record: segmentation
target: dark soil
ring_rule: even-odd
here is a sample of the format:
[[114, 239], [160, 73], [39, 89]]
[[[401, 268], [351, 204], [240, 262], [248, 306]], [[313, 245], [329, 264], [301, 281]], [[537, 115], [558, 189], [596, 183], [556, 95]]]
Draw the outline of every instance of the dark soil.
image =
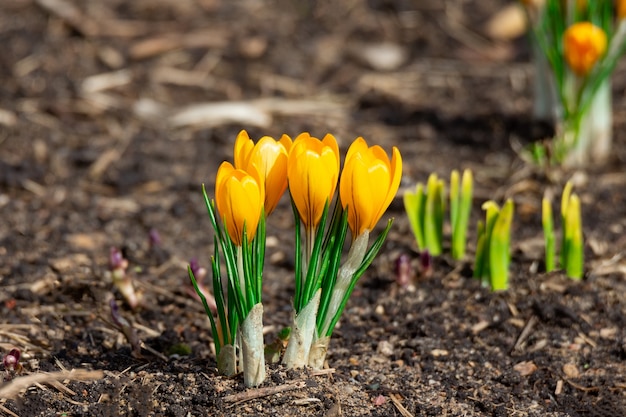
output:
[[[506, 1], [350, 1], [90, 0], [3, 0], [0, 5], [0, 232], [0, 353], [19, 347], [23, 356], [23, 377], [72, 369], [105, 371], [91, 382], [71, 378], [24, 387], [15, 398], [0, 399], [0, 414], [25, 416], [244, 416], [261, 415], [392, 416], [626, 416], [626, 128], [626, 69], [619, 67], [614, 78], [615, 133], [613, 157], [607, 164], [575, 172], [541, 171], [523, 163], [512, 148], [550, 135], [550, 128], [531, 119], [533, 77], [525, 38], [499, 43], [484, 37], [484, 24]], [[315, 137], [333, 132], [344, 151], [357, 135], [386, 147], [399, 146], [404, 158], [403, 189], [435, 172], [447, 179], [452, 169], [473, 168], [476, 186], [467, 260], [459, 263], [446, 256], [435, 259], [431, 276], [418, 276], [413, 290], [398, 287], [394, 267], [398, 255], [409, 254], [415, 267], [419, 256], [399, 197], [386, 216], [397, 219], [385, 247], [357, 287], [331, 342], [327, 373], [320, 375], [268, 365], [268, 380], [257, 390], [245, 390], [241, 376], [230, 379], [217, 375], [209, 323], [200, 304], [189, 296], [185, 267], [192, 257], [207, 267], [212, 251], [212, 232], [199, 187], [204, 182], [210, 191], [219, 162], [231, 159], [235, 135], [245, 127], [253, 138], [310, 131]], [[572, 178], [582, 201], [586, 247], [585, 280], [569, 281], [562, 272], [544, 274], [540, 202], [548, 188], [558, 197], [565, 181]], [[479, 206], [489, 198], [501, 202], [509, 196], [516, 201], [510, 290], [493, 294], [471, 278], [476, 221], [483, 216]], [[264, 299], [268, 343], [289, 320], [293, 287], [291, 210], [285, 197], [267, 224], [273, 243], [268, 249]], [[122, 248], [145, 304], [131, 312], [106, 275], [110, 246]], [[253, 107], [225, 118], [213, 111], [201, 121], [182, 122], [176, 116], [187, 106], [203, 102], [248, 104]], [[133, 357], [127, 341], [111, 322], [108, 300], [114, 295], [145, 345], [140, 358]], [[368, 49], [383, 42], [399, 50], [405, 59], [386, 69], [364, 58]], [[149, 245], [149, 231], [157, 230], [162, 243]]]

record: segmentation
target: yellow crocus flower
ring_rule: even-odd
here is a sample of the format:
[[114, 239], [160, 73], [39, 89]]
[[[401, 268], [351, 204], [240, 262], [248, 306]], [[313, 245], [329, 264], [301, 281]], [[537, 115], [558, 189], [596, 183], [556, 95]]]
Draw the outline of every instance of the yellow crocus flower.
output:
[[336, 189], [339, 175], [340, 159], [338, 145], [334, 136], [328, 134], [321, 140], [312, 136], [308, 133], [302, 133], [295, 138], [288, 157], [288, 180], [290, 193], [306, 230], [311, 230], [319, 224], [326, 202], [332, 200]]
[[265, 193], [264, 208], [267, 217], [275, 208], [287, 187], [287, 166], [288, 154], [292, 144], [290, 137], [284, 134], [279, 141], [278, 141], [269, 136], [265, 136], [258, 140], [256, 144], [250, 139], [246, 131], [242, 130], [237, 137], [234, 148], [234, 166], [239, 169], [249, 172], [254, 168], [259, 172], [263, 185]]
[[619, 20], [622, 20], [626, 18], [626, 0], [617, 0], [616, 2], [617, 16]]
[[242, 246], [244, 225], [246, 229], [248, 244], [254, 238], [261, 215], [264, 201], [264, 192], [258, 171], [254, 170], [247, 172], [241, 169], [235, 169], [231, 163], [225, 161], [220, 166], [216, 176], [215, 197], [217, 209], [232, 241], [237, 246]]
[[400, 183], [402, 171], [402, 159], [398, 149], [393, 146], [391, 161], [384, 150], [378, 145], [369, 147], [364, 139], [360, 137], [352, 143], [348, 150], [340, 182], [340, 195], [342, 206], [348, 210], [348, 222], [354, 239], [366, 231], [371, 231], [387, 209], [397, 192]]
[[579, 22], [570, 26], [565, 32], [563, 36], [563, 45], [565, 58], [569, 66], [575, 74], [582, 76], [586, 76], [592, 69], [596, 63], [604, 54], [607, 48], [607, 36], [603, 30], [589, 22]]

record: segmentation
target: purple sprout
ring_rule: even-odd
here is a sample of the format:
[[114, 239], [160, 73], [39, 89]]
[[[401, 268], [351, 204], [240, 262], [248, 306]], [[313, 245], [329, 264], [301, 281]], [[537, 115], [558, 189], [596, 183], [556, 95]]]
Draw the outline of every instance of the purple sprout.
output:
[[128, 267], [128, 261], [123, 257], [122, 253], [119, 249], [115, 247], [111, 247], [109, 257], [109, 268], [112, 272], [118, 270], [125, 271]]
[[137, 308], [141, 302], [141, 295], [135, 291], [132, 281], [131, 276], [126, 272], [129, 265], [128, 260], [125, 259], [119, 249], [115, 247], [111, 247], [109, 257], [109, 272], [114, 286], [118, 289], [132, 309]]
[[433, 266], [432, 257], [428, 250], [424, 250], [420, 253], [419, 262], [420, 272], [421, 276], [426, 277], [432, 275], [432, 270]]
[[149, 231], [148, 237], [150, 248], [153, 248], [161, 246], [162, 242], [161, 236], [156, 228], [151, 228]]
[[14, 348], [7, 354], [3, 358], [3, 363], [6, 375], [4, 380], [8, 381], [12, 379], [14, 375], [19, 374], [22, 370], [22, 366], [19, 362], [21, 355], [20, 349]]
[[192, 258], [189, 263], [190, 268], [198, 284], [202, 283], [205, 277], [207, 272], [206, 269], [201, 267], [197, 259], [196, 258]]
[[424, 249], [420, 254], [420, 269], [423, 275], [427, 276], [431, 274], [432, 273], [433, 265], [433, 258], [428, 251], [429, 250]]
[[413, 269], [411, 265], [411, 259], [409, 255], [405, 254], [401, 254], [395, 261], [395, 268], [396, 282], [400, 287], [404, 288], [410, 285], [412, 282], [414, 274]]

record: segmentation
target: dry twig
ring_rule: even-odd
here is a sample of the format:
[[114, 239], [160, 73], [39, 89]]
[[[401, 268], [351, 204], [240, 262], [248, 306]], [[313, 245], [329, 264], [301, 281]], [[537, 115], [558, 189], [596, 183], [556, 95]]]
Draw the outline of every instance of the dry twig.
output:
[[[222, 399], [227, 403], [239, 403], [284, 392], [306, 387], [306, 381], [300, 379], [299, 381], [295, 381], [275, 387], [268, 387], [249, 390], [244, 392], [226, 396]], [[310, 376], [318, 376], [332, 374], [335, 370], [333, 367], [328, 369], [318, 370], [311, 370], [309, 373]]]
[[400, 400], [401, 400], [399, 395], [394, 394], [390, 394], [390, 398], [394, 405], [398, 410], [402, 416], [407, 417], [413, 417], [413, 413], [412, 415], [402, 404]]
[[65, 380], [82, 381], [102, 379], [104, 375], [102, 370], [91, 371], [76, 369], [78, 370], [66, 371], [61, 371], [49, 373], [36, 373], [14, 379], [0, 388], [0, 398], [5, 398], [9, 399], [16, 398], [22, 390], [24, 390], [33, 385], [43, 383], [51, 384], [56, 387], [55, 382]]

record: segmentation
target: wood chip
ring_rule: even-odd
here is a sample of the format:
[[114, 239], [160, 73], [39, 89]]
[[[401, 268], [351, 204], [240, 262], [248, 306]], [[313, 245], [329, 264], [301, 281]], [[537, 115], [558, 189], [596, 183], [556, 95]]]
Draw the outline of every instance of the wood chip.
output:
[[564, 374], [569, 378], [578, 378], [580, 375], [578, 368], [575, 364], [574, 364], [569, 363], [564, 365], [562, 369]]
[[618, 330], [617, 327], [611, 327], [609, 328], [602, 328], [599, 333], [601, 338], [606, 339], [614, 339], [616, 335]]
[[253, 126], [266, 128], [271, 125], [272, 118], [269, 112], [262, 110], [257, 106], [249, 102], [237, 102], [230, 101], [226, 102], [204, 103], [189, 106], [177, 112], [170, 117], [169, 121], [175, 127], [183, 127], [187, 126], [200, 127], [211, 127], [233, 123], [233, 124]]
[[65, 274], [72, 271], [81, 266], [90, 266], [91, 262], [90, 258], [86, 255], [81, 253], [66, 256], [59, 258], [52, 259], [48, 262], [53, 270], [62, 274]]
[[132, 75], [131, 71], [127, 69], [104, 73], [93, 75], [85, 78], [81, 84], [81, 90], [83, 94], [89, 94], [127, 85], [132, 81]]
[[563, 385], [563, 380], [558, 380], [556, 386], [555, 391], [555, 395], [559, 395], [562, 393]]
[[76, 233], [68, 235], [65, 238], [66, 242], [74, 249], [85, 250], [94, 250], [102, 248], [107, 240], [108, 236], [104, 233], [94, 232], [88, 233]]
[[473, 334], [477, 334], [489, 327], [490, 323], [486, 320], [482, 320], [471, 327], [472, 331]]
[[522, 376], [528, 376], [535, 372], [537, 370], [537, 366], [531, 361], [524, 361], [515, 365], [513, 368], [516, 371]]
[[36, 0], [38, 5], [59, 18], [82, 34], [88, 36], [94, 36], [97, 34], [98, 30], [97, 24], [92, 19], [85, 15], [82, 11], [69, 1], [63, 0]]
[[402, 416], [407, 417], [413, 417], [413, 414], [411, 413], [402, 405], [400, 396], [396, 394], [390, 394], [390, 396], [389, 396], [392, 401], [394, 405], [398, 410]]
[[434, 349], [430, 352], [433, 357], [439, 357], [448, 356], [449, 354], [450, 353], [446, 350], [442, 349]]
[[229, 42], [228, 35], [225, 31], [213, 29], [214, 30], [202, 30], [189, 33], [170, 33], [156, 37], [141, 40], [133, 44], [129, 50], [129, 54], [132, 59], [138, 60], [150, 58], [176, 49], [187, 48], [210, 48], [223, 49]]
[[14, 126], [17, 122], [17, 117], [15, 113], [9, 110], [3, 109], [0, 108], [0, 125], [3, 125], [9, 127]]
[[517, 38], [523, 35], [527, 29], [527, 24], [525, 15], [520, 5], [511, 3], [500, 10], [492, 16], [487, 23], [485, 29], [486, 34], [493, 39], [505, 41]]

